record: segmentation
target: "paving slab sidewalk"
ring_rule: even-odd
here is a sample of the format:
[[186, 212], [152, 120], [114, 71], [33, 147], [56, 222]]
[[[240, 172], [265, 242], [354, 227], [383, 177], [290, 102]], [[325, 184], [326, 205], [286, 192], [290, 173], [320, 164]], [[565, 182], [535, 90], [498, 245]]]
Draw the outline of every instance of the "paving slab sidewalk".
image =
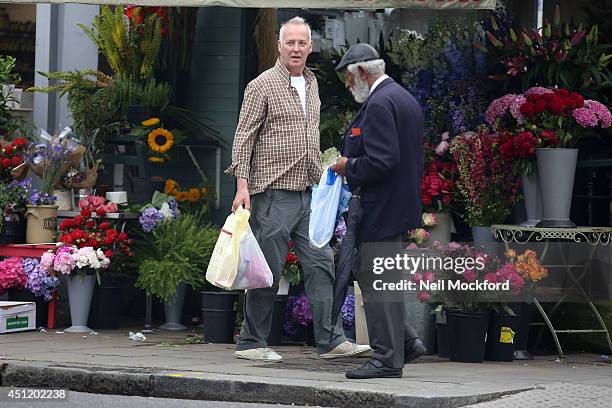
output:
[[48, 386], [69, 388], [78, 391], [111, 394], [209, 400], [314, 405], [333, 407], [394, 407], [451, 408], [495, 400], [512, 401], [501, 397], [515, 394], [519, 396], [548, 389], [573, 387], [573, 396], [579, 397], [581, 387], [585, 398], [597, 395], [608, 398], [612, 393], [612, 364], [603, 356], [586, 354], [567, 357], [565, 364], [556, 362], [554, 356], [542, 357], [527, 362], [470, 364], [452, 363], [434, 356], [426, 356], [405, 368], [402, 379], [349, 380], [344, 377], [344, 372], [363, 363], [363, 357], [328, 361], [318, 359], [314, 348], [301, 346], [285, 346], [274, 348], [284, 356], [283, 363], [265, 363], [234, 359], [232, 344], [189, 344], [189, 332], [160, 332], [148, 334], [146, 342], [134, 342], [128, 338], [128, 330], [102, 331], [96, 334], [62, 333], [54, 330], [46, 332], [24, 332], [0, 336], [0, 386]]

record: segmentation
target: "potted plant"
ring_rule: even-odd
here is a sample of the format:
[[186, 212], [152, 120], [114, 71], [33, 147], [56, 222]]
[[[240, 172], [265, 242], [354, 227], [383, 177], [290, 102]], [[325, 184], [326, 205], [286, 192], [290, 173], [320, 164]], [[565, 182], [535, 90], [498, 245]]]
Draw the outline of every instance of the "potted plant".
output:
[[[523, 95], [510, 94], [493, 101], [487, 112], [487, 117], [490, 123], [515, 129], [515, 135], [505, 131], [501, 149], [505, 160], [513, 160], [526, 177], [533, 173], [533, 168], [537, 166], [537, 176], [542, 195], [542, 220], [536, 224], [540, 227], [575, 227], [569, 217], [576, 164], [578, 155], [577, 143], [595, 127], [608, 128], [612, 125], [612, 115], [606, 106], [594, 100], [585, 100], [578, 92], [571, 92], [566, 89], [551, 89], [540, 87], [529, 88]], [[525, 186], [529, 187], [535, 182], [527, 179]], [[509, 110], [512, 115], [506, 115]], [[534, 201], [530, 196], [528, 201]], [[528, 187], [525, 191], [531, 192]]]
[[14, 181], [9, 184], [0, 183], [0, 226], [0, 243], [6, 244], [21, 243], [25, 243], [26, 239], [26, 206], [28, 202], [27, 196], [24, 192], [26, 188], [25, 185], [30, 181], [20, 182]]
[[155, 295], [165, 302], [166, 314], [166, 323], [162, 328], [170, 330], [181, 330], [185, 328], [180, 322], [185, 285], [197, 288], [204, 284], [205, 280], [204, 272], [208, 263], [217, 239], [218, 230], [202, 223], [200, 214], [179, 214], [173, 197], [157, 192], [153, 196], [153, 204], [144, 207], [139, 220], [144, 233], [136, 251], [139, 262], [139, 276], [136, 286], [143, 289], [149, 294]]
[[457, 188], [464, 211], [463, 216], [472, 229], [474, 243], [479, 246], [495, 240], [490, 229], [490, 225], [503, 223], [511, 211], [513, 206], [519, 197], [518, 192], [519, 182], [514, 169], [510, 163], [504, 161], [499, 149], [502, 136], [499, 132], [491, 133], [482, 128], [475, 132], [466, 132], [455, 137], [451, 142], [450, 150], [457, 166]]
[[110, 223], [101, 219], [105, 214], [105, 210], [98, 208], [95, 213], [98, 217], [95, 217], [90, 208], [83, 208], [80, 214], [71, 219], [64, 220], [59, 226], [60, 234], [59, 240], [63, 245], [54, 251], [45, 253], [41, 259], [41, 265], [48, 271], [54, 271], [58, 274], [68, 275], [68, 285], [72, 325], [69, 331], [84, 331], [91, 330], [87, 326], [95, 282], [101, 283], [101, 271], [108, 268], [112, 260], [116, 258], [117, 254], [132, 256], [130, 247], [131, 241], [125, 232], [120, 232], [113, 228]]

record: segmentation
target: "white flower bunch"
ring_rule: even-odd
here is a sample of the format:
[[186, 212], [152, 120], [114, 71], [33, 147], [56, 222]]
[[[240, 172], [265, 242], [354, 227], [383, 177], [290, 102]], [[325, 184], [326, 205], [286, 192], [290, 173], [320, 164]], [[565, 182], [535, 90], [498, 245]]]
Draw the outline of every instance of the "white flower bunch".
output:
[[73, 258], [76, 263], [76, 267], [80, 269], [83, 268], [90, 268], [96, 270], [104, 269], [108, 268], [110, 263], [110, 259], [104, 255], [104, 252], [100, 249], [95, 250], [94, 248], [90, 247], [82, 247], [84, 248], [79, 248], [77, 252], [72, 255]]

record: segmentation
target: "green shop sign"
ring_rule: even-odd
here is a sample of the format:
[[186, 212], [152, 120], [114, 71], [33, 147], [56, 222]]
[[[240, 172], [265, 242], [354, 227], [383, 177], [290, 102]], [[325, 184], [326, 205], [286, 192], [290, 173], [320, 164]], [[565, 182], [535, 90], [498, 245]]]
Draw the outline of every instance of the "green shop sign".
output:
[[19, 317], [18, 316], [13, 318], [8, 318], [6, 321], [6, 330], [12, 330], [22, 328], [27, 328], [28, 326], [29, 320], [28, 316], [25, 316]]

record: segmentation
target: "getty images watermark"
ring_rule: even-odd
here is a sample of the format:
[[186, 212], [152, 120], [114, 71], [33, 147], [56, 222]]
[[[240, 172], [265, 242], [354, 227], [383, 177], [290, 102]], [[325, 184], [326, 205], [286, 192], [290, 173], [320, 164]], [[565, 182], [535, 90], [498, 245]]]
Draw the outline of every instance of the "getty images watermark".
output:
[[374, 290], [379, 291], [447, 291], [451, 290], [462, 291], [511, 291], [510, 280], [506, 280], [502, 282], [492, 282], [486, 279], [462, 280], [449, 278], [445, 279], [435, 279], [433, 272], [425, 272], [423, 277], [415, 280], [414, 277], [417, 271], [433, 271], [454, 272], [457, 276], [464, 275], [465, 279], [469, 275], [475, 277], [486, 268], [486, 258], [482, 256], [469, 257], [452, 257], [430, 256], [423, 253], [418, 256], [406, 253], [398, 253], [393, 256], [385, 257], [373, 257], [372, 262], [372, 272], [376, 275], [380, 275], [390, 271], [402, 271], [413, 276], [413, 279], [404, 279], [389, 282], [382, 279], [374, 279], [372, 283]]

